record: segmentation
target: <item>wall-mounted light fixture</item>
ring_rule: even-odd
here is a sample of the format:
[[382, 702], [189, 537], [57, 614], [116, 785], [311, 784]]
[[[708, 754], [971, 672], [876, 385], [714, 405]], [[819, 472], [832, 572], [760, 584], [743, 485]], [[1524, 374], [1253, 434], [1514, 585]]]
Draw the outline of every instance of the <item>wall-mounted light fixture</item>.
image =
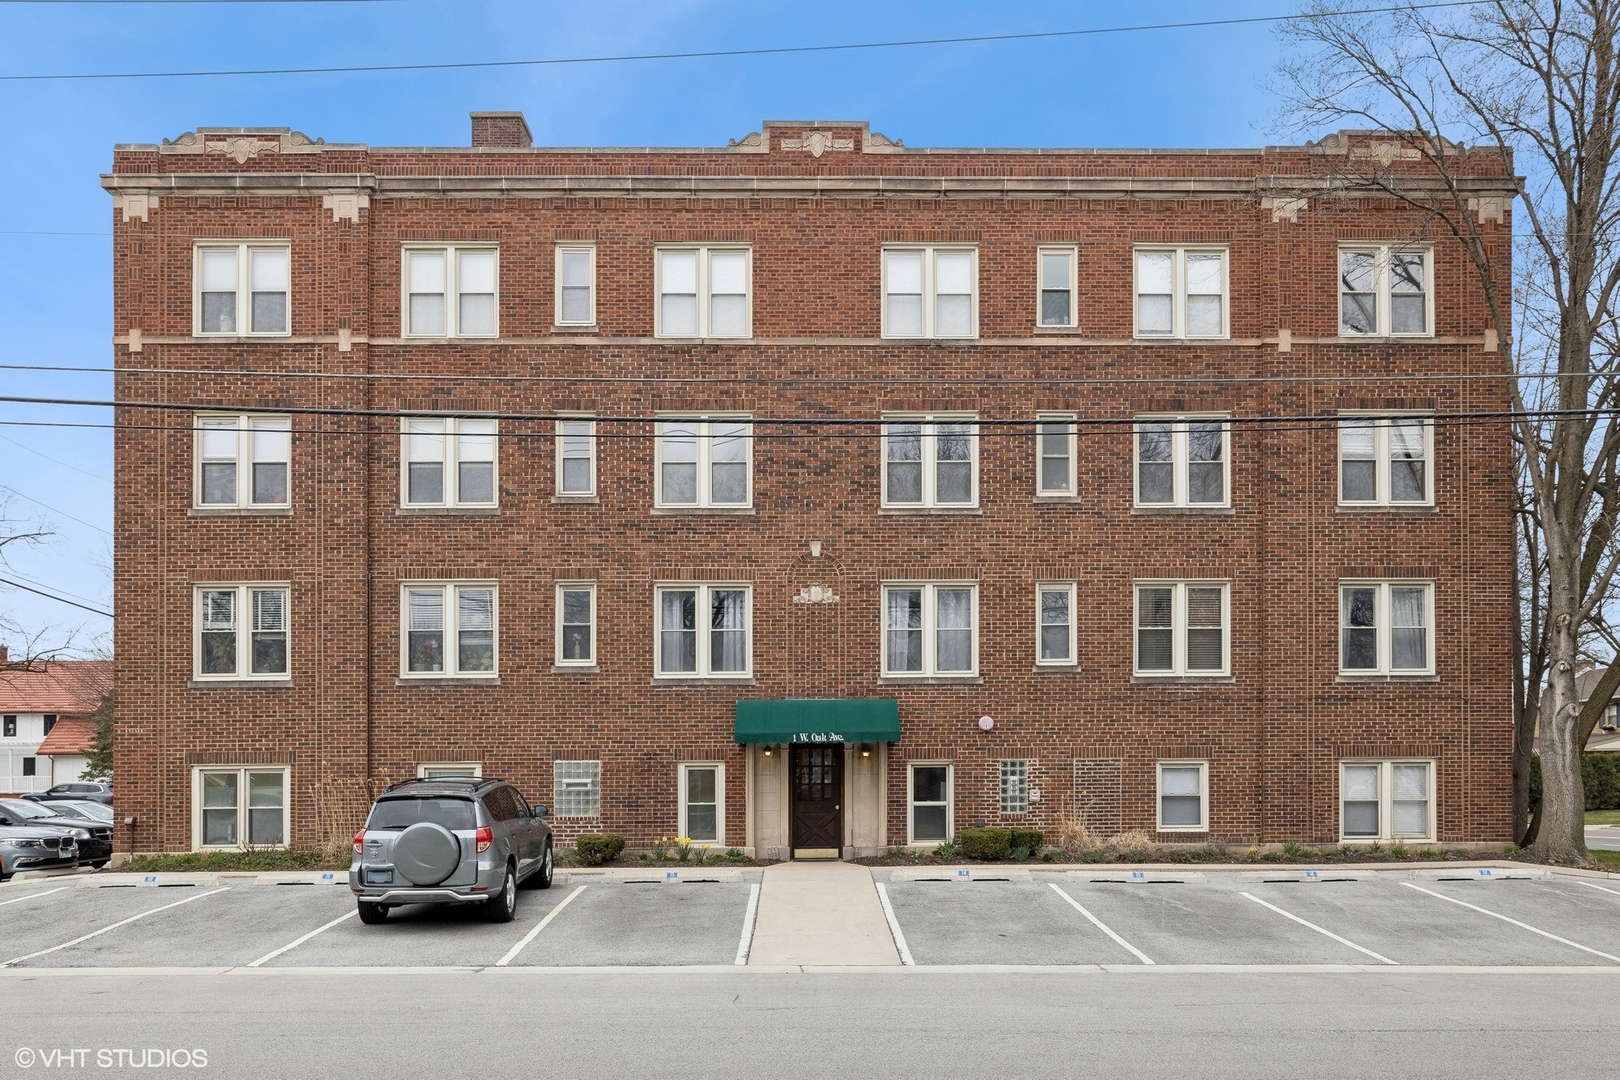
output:
[[979, 718], [978, 725], [981, 730], [987, 732], [993, 729], [994, 725], [994, 721], [992, 717], [988, 715], [984, 715]]

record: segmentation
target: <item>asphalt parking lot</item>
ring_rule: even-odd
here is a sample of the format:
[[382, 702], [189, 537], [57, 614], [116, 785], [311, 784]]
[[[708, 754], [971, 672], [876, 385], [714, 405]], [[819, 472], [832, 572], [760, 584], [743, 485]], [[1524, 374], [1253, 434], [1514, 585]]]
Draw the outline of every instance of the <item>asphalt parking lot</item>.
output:
[[[1302, 874], [1217, 873], [1161, 874], [1013, 871], [1004, 879], [909, 880], [904, 870], [873, 872], [904, 961], [920, 967], [972, 965], [1240, 966], [1325, 965], [1501, 967], [1534, 966], [1620, 966], [1620, 880], [1545, 876], [1518, 878], [1482, 877], [1475, 871], [1364, 875], [1355, 880], [1308, 879]], [[490, 925], [477, 907], [406, 907], [380, 926], [361, 925], [344, 884], [278, 884], [224, 878], [162, 886], [100, 887], [90, 878], [33, 878], [0, 886], [0, 968], [416, 968], [730, 966], [745, 958], [761, 881], [760, 871], [731, 872], [720, 881], [640, 882], [579, 874], [548, 891], [523, 890], [516, 922]]]

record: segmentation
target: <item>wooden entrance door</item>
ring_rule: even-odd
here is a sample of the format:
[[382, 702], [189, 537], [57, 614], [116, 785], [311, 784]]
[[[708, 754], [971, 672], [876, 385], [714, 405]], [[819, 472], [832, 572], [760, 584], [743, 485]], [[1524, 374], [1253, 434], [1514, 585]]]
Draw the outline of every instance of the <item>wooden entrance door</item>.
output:
[[840, 853], [843, 839], [841, 804], [843, 796], [842, 772], [844, 748], [841, 744], [825, 745], [795, 745], [790, 748], [792, 798], [791, 843], [796, 856], [837, 858]]

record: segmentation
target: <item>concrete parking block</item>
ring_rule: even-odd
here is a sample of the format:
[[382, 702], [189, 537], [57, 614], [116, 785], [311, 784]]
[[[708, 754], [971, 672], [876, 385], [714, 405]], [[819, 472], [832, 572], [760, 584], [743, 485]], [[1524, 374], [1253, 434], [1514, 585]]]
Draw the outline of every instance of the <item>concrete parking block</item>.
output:
[[510, 962], [510, 967], [541, 966], [569, 966], [733, 965], [752, 892], [746, 881], [673, 885], [599, 884], [588, 887]]
[[1079, 871], [1071, 870], [1064, 873], [1066, 880], [1074, 881], [1109, 883], [1183, 883], [1202, 882], [1207, 878], [1205, 873], [1197, 871], [1111, 870]]
[[986, 882], [960, 887], [946, 881], [891, 881], [887, 883], [888, 896], [915, 963], [920, 966], [952, 964], [1017, 964], [1066, 965], [1134, 962], [1132, 957], [1087, 921], [1042, 882]]
[[1005, 882], [1027, 882], [1031, 880], [1029, 868], [1021, 867], [899, 867], [889, 872], [887, 880], [898, 882], [912, 881]]

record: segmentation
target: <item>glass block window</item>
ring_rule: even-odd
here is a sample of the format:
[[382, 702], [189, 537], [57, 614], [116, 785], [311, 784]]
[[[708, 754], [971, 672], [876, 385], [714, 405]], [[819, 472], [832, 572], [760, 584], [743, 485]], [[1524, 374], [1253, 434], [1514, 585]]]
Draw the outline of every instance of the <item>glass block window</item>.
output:
[[601, 793], [601, 761], [564, 761], [560, 760], [553, 763], [554, 784], [553, 813], [560, 817], [595, 817], [600, 815]]

